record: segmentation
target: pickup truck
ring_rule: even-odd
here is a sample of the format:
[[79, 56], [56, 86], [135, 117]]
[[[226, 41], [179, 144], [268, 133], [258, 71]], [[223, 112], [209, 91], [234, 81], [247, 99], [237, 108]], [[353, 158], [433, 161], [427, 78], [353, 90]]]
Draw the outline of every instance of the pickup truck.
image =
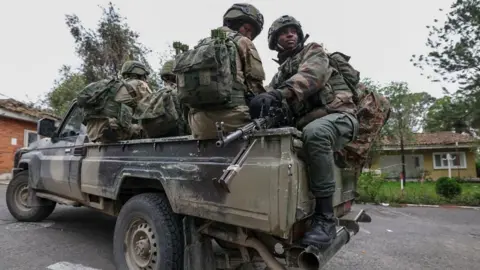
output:
[[25, 222], [37, 222], [45, 219], [53, 212], [56, 205], [85, 206], [117, 217], [113, 242], [114, 263], [118, 269], [170, 269], [174, 270], [249, 269], [259, 262], [269, 269], [321, 269], [359, 230], [359, 222], [371, 222], [371, 218], [362, 209], [352, 210], [352, 204], [355, 198], [356, 176], [354, 169], [335, 167], [336, 189], [334, 197], [335, 213], [338, 221], [337, 236], [333, 244], [325, 250], [296, 244], [308, 228], [315, 201], [308, 189], [307, 168], [303, 160], [301, 132], [292, 127], [258, 130], [252, 135], [219, 147], [215, 140], [197, 140], [189, 136], [131, 140], [108, 144], [93, 143], [88, 140], [81, 110], [74, 101], [57, 129], [54, 121], [46, 118], [39, 120], [36, 131], [43, 137], [31, 147], [18, 150], [15, 155], [12, 181], [8, 185], [6, 197], [8, 209], [15, 219]]

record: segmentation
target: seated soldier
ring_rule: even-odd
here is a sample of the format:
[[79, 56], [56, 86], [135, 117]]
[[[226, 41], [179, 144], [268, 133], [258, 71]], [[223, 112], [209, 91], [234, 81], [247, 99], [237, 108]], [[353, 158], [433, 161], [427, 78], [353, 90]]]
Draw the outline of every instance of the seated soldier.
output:
[[174, 60], [169, 60], [164, 63], [160, 72], [160, 75], [165, 87], [168, 88], [172, 89], [176, 91], [177, 90], [176, 75], [172, 72], [174, 63]]
[[[216, 137], [216, 123], [224, 122], [224, 132], [231, 132], [251, 121], [249, 113], [248, 102], [251, 96], [265, 91], [262, 85], [265, 75], [261, 60], [255, 46], [252, 41], [261, 33], [263, 26], [263, 15], [253, 5], [247, 4], [235, 4], [227, 10], [223, 17], [223, 26], [219, 29], [227, 33], [227, 37], [234, 40], [232, 41], [236, 44], [235, 63], [236, 68], [234, 77], [233, 88], [231, 92], [231, 102], [228, 104], [219, 104], [212, 102], [212, 104], [201, 108], [192, 106], [189, 112], [188, 121], [193, 137], [200, 139], [210, 139]], [[179, 74], [177, 78], [179, 87], [183, 81], [183, 75]], [[224, 80], [212, 76], [208, 81], [218, 80], [220, 85]], [[209, 99], [209, 93], [205, 96], [201, 96], [199, 99]]]
[[175, 74], [173, 74], [172, 69], [174, 63], [173, 59], [165, 62], [160, 73], [162, 79], [164, 83], [164, 87], [153, 93], [145, 97], [139, 102], [133, 118], [138, 120], [147, 137], [154, 138], [185, 135], [189, 134], [189, 128], [186, 119], [187, 109], [181, 104], [179, 102], [177, 93], [176, 78]]
[[283, 101], [287, 101], [296, 117], [296, 127], [303, 130], [304, 149], [307, 155], [308, 169], [310, 183], [309, 187], [316, 199], [315, 211], [312, 218], [313, 222], [311, 230], [305, 233], [302, 243], [306, 245], [313, 245], [319, 248], [326, 248], [332, 243], [336, 236], [335, 220], [333, 204], [333, 195], [335, 191], [334, 166], [333, 152], [343, 147], [357, 136], [359, 124], [356, 117], [357, 107], [353, 99], [355, 94], [344, 77], [337, 68], [332, 67], [332, 59], [317, 42], [305, 44], [306, 39], [300, 23], [293, 17], [285, 15], [274, 21], [268, 33], [268, 39], [269, 49], [277, 51], [280, 65], [279, 70], [274, 76], [269, 86], [270, 90], [253, 98], [250, 104], [252, 118], [260, 117], [262, 109], [267, 110], [273, 106], [279, 106]]
[[100, 142], [105, 143], [138, 138], [140, 137], [141, 129], [139, 126], [132, 123], [132, 115], [140, 100], [152, 92], [146, 82], [149, 72], [144, 64], [138, 61], [126, 61], [122, 67], [121, 74], [124, 79], [114, 78], [101, 80], [87, 85], [77, 98], [78, 105], [84, 109], [85, 116], [84, 121], [86, 125], [89, 140], [93, 142]]

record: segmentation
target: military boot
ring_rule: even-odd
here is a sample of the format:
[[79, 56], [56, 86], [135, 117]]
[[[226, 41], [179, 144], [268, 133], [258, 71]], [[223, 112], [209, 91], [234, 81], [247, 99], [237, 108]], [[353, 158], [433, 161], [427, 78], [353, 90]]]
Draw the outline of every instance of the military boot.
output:
[[321, 249], [324, 249], [331, 245], [336, 236], [336, 223], [334, 215], [333, 204], [333, 196], [322, 198], [316, 198], [316, 203], [315, 210], [314, 214], [312, 218], [312, 225], [310, 231], [306, 232], [302, 240], [302, 244], [307, 245], [311, 245]]

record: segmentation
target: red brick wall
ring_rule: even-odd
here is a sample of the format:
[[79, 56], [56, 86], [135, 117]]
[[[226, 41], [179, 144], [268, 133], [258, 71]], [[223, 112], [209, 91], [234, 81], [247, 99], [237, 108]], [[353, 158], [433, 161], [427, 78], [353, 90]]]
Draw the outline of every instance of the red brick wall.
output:
[[[0, 117], [0, 174], [5, 173], [10, 173], [13, 166], [13, 161], [15, 150], [19, 148], [24, 146], [24, 130], [26, 129], [36, 131], [36, 124], [19, 120]], [[11, 145], [11, 141], [12, 137], [17, 139], [17, 145]]]

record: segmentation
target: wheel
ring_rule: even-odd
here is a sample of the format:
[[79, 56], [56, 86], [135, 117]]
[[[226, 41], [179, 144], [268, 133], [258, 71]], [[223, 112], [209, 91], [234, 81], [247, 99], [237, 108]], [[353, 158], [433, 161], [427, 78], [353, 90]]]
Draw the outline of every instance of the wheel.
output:
[[165, 194], [159, 193], [147, 193], [134, 196], [125, 203], [120, 212], [117, 219], [114, 232], [113, 250], [116, 269], [147, 270], [179, 270], [183, 269], [183, 249], [184, 245], [183, 232], [181, 220], [172, 210]]
[[45, 205], [32, 207], [27, 206], [28, 192], [28, 171], [22, 171], [15, 175], [8, 185], [6, 193], [6, 201], [8, 209], [12, 216], [19, 221], [30, 222], [38, 222], [43, 220], [47, 218], [55, 209], [56, 203], [42, 198], [38, 198], [43, 202], [45, 202]]

